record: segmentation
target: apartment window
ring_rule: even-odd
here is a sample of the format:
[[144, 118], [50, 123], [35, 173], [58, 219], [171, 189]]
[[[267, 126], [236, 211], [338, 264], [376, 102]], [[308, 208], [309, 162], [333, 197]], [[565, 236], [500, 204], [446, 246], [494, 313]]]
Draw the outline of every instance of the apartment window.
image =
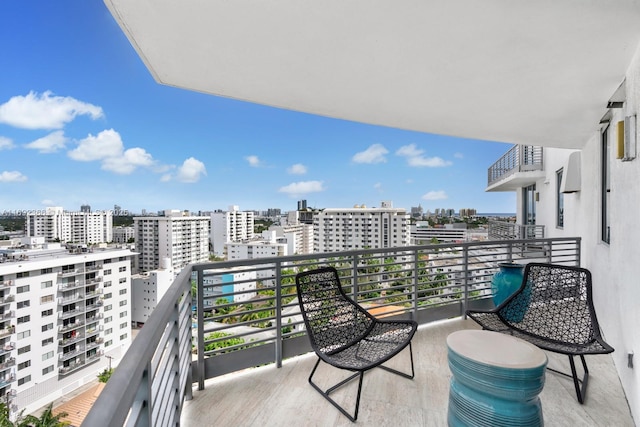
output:
[[21, 370], [29, 367], [30, 365], [31, 367], [31, 361], [29, 360], [26, 361], [18, 364], [18, 370]]
[[46, 282], [41, 282], [41, 289], [44, 289], [49, 288], [53, 286], [53, 282], [51, 281], [44, 281]]
[[104, 284], [105, 289], [106, 287], [110, 287], [112, 286], [112, 282], [110, 281], [105, 281]]
[[109, 328], [105, 330], [105, 335], [108, 335], [112, 333], [113, 332], [112, 328]]
[[125, 322], [120, 324], [120, 329], [122, 329], [127, 328], [128, 324], [129, 323]]
[[113, 340], [109, 340], [105, 341], [105, 347], [107, 347], [111, 346], [113, 342], [111, 341]]
[[127, 268], [126, 266], [121, 266], [123, 267], [119, 267], [119, 272], [124, 272], [128, 269]]
[[25, 315], [27, 316], [18, 317], [17, 319], [17, 323], [19, 324], [26, 323], [30, 321], [30, 315]]
[[41, 329], [43, 333], [54, 328], [53, 323], [49, 323], [50, 324], [42, 325]]
[[127, 339], [128, 335], [128, 334], [125, 333], [125, 334], [120, 335], [120, 339], [121, 341]]
[[120, 308], [121, 307], [127, 305], [127, 301], [125, 300], [121, 301], [119, 303]]
[[25, 308], [30, 306], [30, 301], [28, 300], [24, 301], [21, 301], [17, 303], [17, 309]]
[[43, 268], [45, 269], [41, 269], [41, 275], [48, 274], [53, 272], [53, 269], [51, 268]]
[[106, 276], [106, 275], [110, 275], [111, 273], [111, 269], [105, 269], [103, 274]]
[[45, 375], [53, 371], [55, 366], [51, 365], [42, 370], [42, 374]]
[[53, 337], [49, 337], [51, 338], [47, 338], [41, 341], [43, 342], [41, 343], [42, 347], [52, 344], [53, 344]]
[[49, 351], [49, 352], [42, 354], [42, 360], [44, 361], [54, 357], [54, 351]]
[[28, 331], [19, 332], [17, 335], [17, 339], [20, 340], [24, 338], [26, 338], [30, 337], [30, 330], [26, 330]]
[[608, 132], [609, 128], [608, 127], [601, 133], [601, 240], [610, 244], [610, 190], [610, 144], [608, 136]]
[[41, 317], [47, 317], [53, 315], [53, 309], [49, 309], [41, 312]]
[[107, 316], [109, 317], [105, 317], [105, 323], [108, 323], [112, 321], [112, 316]]
[[32, 376], [28, 375], [22, 378], [18, 379], [18, 386], [20, 386], [26, 383], [31, 381], [31, 377]]
[[126, 278], [120, 278], [119, 280], [119, 284], [125, 283], [126, 282]]
[[16, 291], [18, 294], [22, 293], [29, 292], [30, 288], [30, 286], [28, 285], [25, 285], [17, 287]]
[[29, 345], [19, 348], [18, 349], [18, 355], [20, 355], [29, 352], [31, 350], [31, 346]]
[[122, 295], [126, 294], [127, 293], [127, 289], [121, 289], [120, 291], [119, 289], [119, 294]]
[[129, 312], [126, 311], [122, 312], [119, 314], [120, 318], [126, 317], [129, 314], [127, 313]]
[[30, 273], [31, 272], [27, 271], [25, 272], [18, 272], [17, 274], [17, 278], [29, 277]]
[[108, 293], [104, 294], [104, 299], [108, 299], [112, 298], [112, 293]]
[[104, 311], [108, 311], [112, 310], [112, 305], [110, 304], [108, 305], [106, 305], [104, 309]]
[[561, 191], [561, 187], [563, 175], [563, 169], [561, 169], [556, 172], [556, 223], [557, 227], [562, 228], [564, 225], [564, 195]]
[[41, 304], [49, 303], [54, 301], [54, 296], [52, 295], [45, 295], [40, 298]]
[[109, 264], [113, 261], [110, 259], [106, 259], [102, 262], [105, 264]]

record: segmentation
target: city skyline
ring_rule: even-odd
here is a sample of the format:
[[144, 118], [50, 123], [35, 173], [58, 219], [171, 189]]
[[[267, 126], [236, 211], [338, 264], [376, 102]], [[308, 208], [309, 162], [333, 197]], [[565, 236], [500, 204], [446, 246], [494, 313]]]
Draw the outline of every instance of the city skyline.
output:
[[102, 2], [64, 2], [28, 1], [0, 5], [1, 38], [4, 42], [0, 89], [0, 207], [4, 210], [26, 210], [57, 206], [76, 211], [85, 203], [95, 210], [113, 209], [114, 203], [131, 212], [183, 209], [193, 211], [225, 210], [232, 204], [243, 210], [295, 209], [299, 199], [307, 199], [309, 207], [347, 208], [354, 205], [379, 206], [381, 201], [391, 201], [395, 207], [404, 208], [421, 205], [424, 210], [474, 208], [480, 213], [515, 213], [516, 193], [485, 193], [487, 168], [510, 148], [510, 144], [474, 141], [380, 127], [294, 112], [162, 86], [156, 83]]

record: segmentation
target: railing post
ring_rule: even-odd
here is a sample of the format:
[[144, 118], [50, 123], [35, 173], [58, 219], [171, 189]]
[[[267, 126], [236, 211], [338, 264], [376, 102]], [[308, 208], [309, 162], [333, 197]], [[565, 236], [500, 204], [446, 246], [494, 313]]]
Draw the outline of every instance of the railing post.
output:
[[420, 255], [417, 248], [414, 252], [414, 263], [413, 286], [413, 306], [414, 316], [413, 320], [418, 320], [418, 288], [419, 278], [418, 280]]
[[468, 246], [464, 245], [463, 248], [463, 280], [464, 294], [462, 310], [462, 315], [465, 320], [467, 318], [466, 313], [467, 309], [469, 305], [469, 291], [468, 287], [469, 269], [468, 263], [469, 261]]
[[[197, 280], [197, 361], [198, 390], [204, 390], [205, 386], [205, 380], [204, 347], [205, 349], [204, 340], [204, 297], [203, 282], [204, 270], [199, 269], [196, 270]], [[191, 282], [192, 278], [189, 279]]]
[[282, 365], [282, 306], [281, 302], [282, 292], [282, 271], [281, 273], [282, 264], [279, 260], [275, 265], [276, 282], [275, 291], [275, 296], [276, 300], [275, 304], [276, 322], [276, 331], [275, 354], [276, 367], [281, 369]]
[[353, 300], [357, 302], [358, 300], [358, 264], [358, 256], [354, 254], [352, 261], [352, 277], [353, 277], [352, 281], [353, 285], [352, 288], [353, 296]]
[[187, 307], [186, 330], [184, 340], [186, 341], [184, 345], [188, 346], [188, 354], [189, 362], [187, 365], [187, 372], [185, 388], [185, 400], [192, 400], [193, 396], [193, 373], [191, 367], [191, 358], [192, 330], [192, 313], [193, 297], [191, 289], [193, 289], [189, 285], [189, 289], [185, 295]]

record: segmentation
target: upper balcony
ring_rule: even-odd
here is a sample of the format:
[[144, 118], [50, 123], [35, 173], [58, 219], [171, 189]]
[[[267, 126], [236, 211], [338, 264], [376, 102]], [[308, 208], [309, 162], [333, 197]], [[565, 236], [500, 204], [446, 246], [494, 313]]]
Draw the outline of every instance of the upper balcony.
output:
[[[306, 382], [314, 358], [301, 356], [310, 352], [295, 294], [295, 272], [328, 264], [339, 269], [349, 295], [367, 307], [385, 310], [386, 315], [412, 318], [422, 325], [416, 339], [417, 378], [412, 382], [389, 382], [373, 373], [370, 378], [380, 387], [370, 385], [364, 389], [375, 404], [361, 407], [364, 424], [377, 425], [390, 418], [405, 425], [428, 424], [433, 417], [445, 424], [449, 378], [444, 340], [447, 334], [457, 329], [477, 327], [461, 318], [467, 308], [490, 307], [490, 281], [500, 262], [509, 261], [521, 262], [540, 261], [578, 265], [580, 258], [580, 238], [558, 238], [478, 242], [419, 246], [196, 264], [184, 269], [160, 302], [136, 338], [82, 425], [91, 426], [101, 422], [110, 425], [176, 425], [202, 425], [213, 417], [228, 416], [231, 424], [282, 424], [299, 415], [301, 404], [314, 414], [321, 414], [324, 425], [344, 425], [346, 421], [337, 411], [333, 412]], [[610, 358], [604, 355], [593, 370], [587, 405], [579, 405], [572, 393], [572, 383], [549, 373], [543, 405], [548, 424], [595, 421], [591, 425], [608, 425], [614, 418], [617, 425], [634, 425]], [[393, 394], [411, 395], [400, 410], [376, 392], [390, 388]], [[229, 270], [223, 293], [213, 293], [205, 283], [216, 283], [211, 277], [223, 274]], [[438, 332], [424, 325], [451, 318], [459, 318]], [[247, 289], [247, 274], [263, 277], [254, 289]], [[192, 272], [197, 278], [197, 299], [192, 303], [191, 290]], [[270, 364], [265, 375], [245, 369]], [[194, 391], [197, 386], [196, 400], [175, 406], [167, 402], [192, 400]], [[206, 306], [215, 306], [214, 316], [205, 318]], [[193, 330], [192, 308], [194, 304], [197, 313]]]
[[519, 188], [533, 184], [538, 180], [544, 177], [543, 152], [542, 147], [526, 145], [515, 145], [510, 149], [488, 169], [488, 181], [486, 191], [513, 191]]
[[525, 239], [539, 239], [544, 237], [545, 226], [541, 225], [515, 224], [517, 223], [502, 221], [489, 221], [488, 226], [488, 235], [489, 239], [494, 240]]

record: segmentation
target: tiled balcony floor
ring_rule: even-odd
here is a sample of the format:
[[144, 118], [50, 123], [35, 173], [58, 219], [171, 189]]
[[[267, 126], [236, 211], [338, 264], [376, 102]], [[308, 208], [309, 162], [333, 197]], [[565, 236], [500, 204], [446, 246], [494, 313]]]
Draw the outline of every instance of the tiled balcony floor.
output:
[[[351, 422], [341, 414], [308, 384], [307, 379], [316, 359], [315, 355], [310, 354], [286, 361], [280, 369], [270, 366], [252, 369], [207, 381], [205, 390], [199, 391], [194, 386], [194, 399], [185, 403], [180, 425], [189, 426], [353, 426]], [[413, 345], [416, 374], [414, 380], [407, 380], [379, 369], [374, 369], [365, 375], [357, 425], [366, 426], [446, 426], [450, 372], [447, 363], [446, 337], [453, 331], [478, 327], [472, 320], [454, 319], [421, 327], [413, 340]], [[634, 427], [633, 421], [610, 355], [587, 356], [590, 374], [586, 403], [582, 406], [577, 402], [572, 381], [548, 371], [544, 389], [540, 395], [546, 425], [556, 427], [601, 426]], [[332, 395], [340, 402], [343, 397], [350, 412], [353, 407], [357, 380]], [[315, 379], [337, 382], [339, 371], [321, 363]], [[569, 372], [568, 357], [549, 353], [549, 366]], [[408, 351], [397, 355], [392, 365], [402, 369], [408, 367]]]

